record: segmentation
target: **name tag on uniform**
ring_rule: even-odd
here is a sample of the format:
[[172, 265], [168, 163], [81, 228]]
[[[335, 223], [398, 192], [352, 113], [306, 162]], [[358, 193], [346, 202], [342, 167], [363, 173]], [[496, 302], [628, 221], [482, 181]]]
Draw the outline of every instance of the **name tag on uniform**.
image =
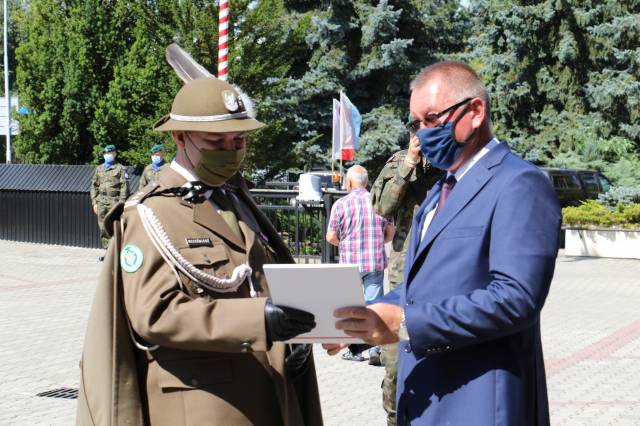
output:
[[212, 247], [213, 245], [210, 239], [208, 238], [186, 238], [187, 243], [190, 248], [199, 247]]

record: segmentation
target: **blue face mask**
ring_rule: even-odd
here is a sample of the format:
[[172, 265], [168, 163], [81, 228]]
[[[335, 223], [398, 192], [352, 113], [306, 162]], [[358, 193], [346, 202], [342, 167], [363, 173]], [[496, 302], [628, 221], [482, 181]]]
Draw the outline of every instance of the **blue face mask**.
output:
[[416, 134], [419, 140], [421, 151], [426, 159], [435, 167], [442, 170], [446, 170], [451, 167], [462, 151], [464, 145], [456, 141], [453, 132], [453, 128], [455, 123], [450, 121], [435, 127], [420, 129]]
[[115, 158], [116, 157], [112, 154], [104, 154], [103, 158], [104, 158], [105, 163], [110, 164], [114, 162]]
[[164, 161], [163, 158], [157, 155], [153, 155], [151, 158], [153, 164], [157, 166], [161, 165], [163, 162]]

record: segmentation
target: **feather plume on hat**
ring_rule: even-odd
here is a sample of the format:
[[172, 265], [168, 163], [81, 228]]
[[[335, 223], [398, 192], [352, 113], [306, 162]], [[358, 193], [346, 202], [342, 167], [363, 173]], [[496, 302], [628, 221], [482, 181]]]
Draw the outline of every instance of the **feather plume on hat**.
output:
[[[181, 80], [185, 83], [187, 83], [195, 79], [204, 78], [209, 78], [218, 79], [203, 67], [203, 66], [193, 59], [193, 57], [178, 45], [172, 42], [166, 49], [165, 53], [166, 59]], [[237, 92], [244, 104], [245, 109], [249, 117], [256, 118], [254, 104], [250, 97], [241, 89], [236, 85], [232, 85]]]

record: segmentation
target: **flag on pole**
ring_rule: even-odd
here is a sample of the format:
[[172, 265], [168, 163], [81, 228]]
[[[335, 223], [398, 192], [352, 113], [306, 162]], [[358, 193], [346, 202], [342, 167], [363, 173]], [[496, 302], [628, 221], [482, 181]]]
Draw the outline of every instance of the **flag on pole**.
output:
[[333, 106], [332, 145], [332, 160], [339, 160], [341, 157], [341, 150], [340, 127], [340, 103], [337, 99], [333, 99]]
[[361, 122], [362, 122], [361, 116], [358, 110], [344, 93], [340, 91], [340, 138], [341, 160], [353, 160], [355, 152], [358, 146]]

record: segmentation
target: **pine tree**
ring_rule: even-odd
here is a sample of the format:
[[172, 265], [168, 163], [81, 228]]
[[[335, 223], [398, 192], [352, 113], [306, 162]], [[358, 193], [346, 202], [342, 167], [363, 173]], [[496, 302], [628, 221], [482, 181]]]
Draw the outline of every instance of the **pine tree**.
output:
[[291, 10], [311, 17], [311, 24], [306, 38], [308, 63], [307, 69], [288, 78], [281, 97], [269, 99], [282, 115], [285, 125], [289, 130], [292, 152], [296, 154], [296, 162], [303, 167], [329, 167], [331, 138], [331, 99], [338, 96], [339, 91], [343, 89], [362, 114], [363, 118], [360, 146], [355, 161], [364, 164], [374, 177], [389, 155], [400, 148], [408, 139], [404, 126], [408, 113], [408, 86], [411, 79], [420, 69], [430, 63], [462, 50], [465, 42], [466, 15], [457, 1], [360, 1], [334, 1], [320, 8], [310, 10], [308, 2], [286, 2]]
[[640, 144], [640, 128], [638, 122], [640, 95], [640, 59], [636, 53], [640, 42], [640, 4], [636, 2], [565, 0], [521, 1], [486, 0], [473, 2], [472, 9], [476, 19], [474, 35], [469, 44], [472, 48], [466, 57], [480, 71], [492, 96], [493, 119], [498, 136], [507, 140], [526, 158], [538, 164], [599, 169], [615, 181], [626, 184], [640, 183], [631, 173], [621, 174], [620, 161], [629, 166], [637, 163]]

